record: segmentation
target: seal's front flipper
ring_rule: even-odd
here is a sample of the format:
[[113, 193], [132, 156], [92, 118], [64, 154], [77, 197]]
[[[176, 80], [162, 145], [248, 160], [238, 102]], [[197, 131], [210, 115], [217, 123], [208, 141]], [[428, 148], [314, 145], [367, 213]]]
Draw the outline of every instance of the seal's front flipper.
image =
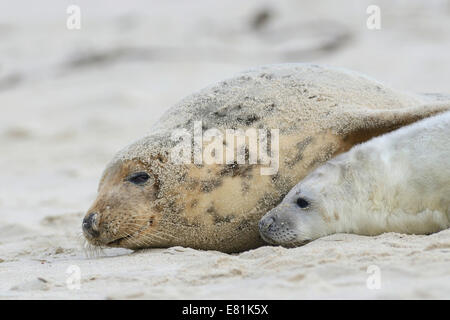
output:
[[354, 108], [348, 107], [343, 115], [345, 125], [341, 125], [331, 128], [333, 134], [340, 136], [344, 143], [341, 152], [345, 152], [356, 144], [367, 141], [374, 137], [390, 132], [404, 126], [446, 111], [450, 111], [450, 101], [444, 101], [412, 107], [406, 107], [395, 109], [381, 110]]

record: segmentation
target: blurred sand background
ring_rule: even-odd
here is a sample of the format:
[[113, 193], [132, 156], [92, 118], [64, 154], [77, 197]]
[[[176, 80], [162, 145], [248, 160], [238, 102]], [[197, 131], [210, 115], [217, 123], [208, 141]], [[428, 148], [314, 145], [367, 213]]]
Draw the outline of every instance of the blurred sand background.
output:
[[[327, 298], [450, 298], [450, 229], [430, 236], [409, 236], [391, 233], [372, 238], [352, 235], [335, 235], [318, 240], [299, 248], [264, 247], [240, 254], [230, 255], [212, 251], [204, 252], [180, 247], [135, 252], [119, 249], [105, 250], [94, 257], [86, 256], [79, 239], [82, 216], [95, 198], [98, 180], [105, 165], [119, 149], [144, 134], [165, 110], [185, 96], [210, 84], [257, 65], [286, 62], [312, 62], [344, 67], [365, 73], [396, 88], [424, 93], [450, 93], [450, 1], [332, 1], [249, 1], [225, 0], [156, 1], [56, 0], [34, 1], [16, 0], [0, 2], [0, 275], [0, 298], [65, 299], [145, 298], [270, 299]], [[70, 3], [81, 7], [81, 30], [66, 29], [67, 7]], [[368, 30], [366, 9], [371, 3], [381, 7], [381, 30]], [[379, 266], [381, 274], [381, 290], [370, 290], [366, 285], [369, 265]], [[72, 265], [79, 267], [81, 278], [80, 289], [71, 290], [66, 283]]]

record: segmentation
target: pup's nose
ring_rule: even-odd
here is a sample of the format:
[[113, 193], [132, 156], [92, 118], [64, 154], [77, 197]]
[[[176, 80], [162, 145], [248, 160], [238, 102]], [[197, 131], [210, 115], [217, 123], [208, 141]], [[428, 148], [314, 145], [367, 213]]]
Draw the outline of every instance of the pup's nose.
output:
[[260, 220], [259, 225], [259, 229], [262, 231], [268, 231], [272, 225], [275, 221], [276, 220], [272, 217], [268, 217]]
[[97, 221], [98, 214], [94, 212], [89, 214], [83, 219], [82, 225], [82, 229], [84, 233], [93, 238], [95, 238], [99, 236]]

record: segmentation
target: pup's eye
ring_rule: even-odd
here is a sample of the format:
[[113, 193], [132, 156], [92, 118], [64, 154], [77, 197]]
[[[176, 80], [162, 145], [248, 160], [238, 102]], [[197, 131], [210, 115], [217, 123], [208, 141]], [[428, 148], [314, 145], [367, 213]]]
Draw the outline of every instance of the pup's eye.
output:
[[137, 185], [141, 185], [145, 183], [149, 180], [150, 176], [145, 172], [136, 172], [138, 173], [134, 173], [129, 176], [128, 176], [127, 180]]
[[309, 207], [310, 204], [309, 203], [306, 199], [300, 197], [300, 198], [296, 199], [298, 200], [296, 201], [298, 206], [303, 209]]

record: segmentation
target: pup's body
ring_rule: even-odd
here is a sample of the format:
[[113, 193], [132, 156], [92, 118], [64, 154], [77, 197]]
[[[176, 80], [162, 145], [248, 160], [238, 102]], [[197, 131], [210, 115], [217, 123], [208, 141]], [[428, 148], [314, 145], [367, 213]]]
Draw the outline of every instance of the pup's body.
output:
[[439, 231], [450, 227], [450, 111], [413, 124], [355, 146], [349, 151], [331, 160], [314, 171], [292, 189], [280, 204], [265, 215], [260, 222], [260, 233], [265, 240], [272, 243], [287, 245], [294, 245], [335, 233], [354, 233], [364, 235], [375, 235], [387, 232], [395, 232], [413, 234], [427, 234]]

